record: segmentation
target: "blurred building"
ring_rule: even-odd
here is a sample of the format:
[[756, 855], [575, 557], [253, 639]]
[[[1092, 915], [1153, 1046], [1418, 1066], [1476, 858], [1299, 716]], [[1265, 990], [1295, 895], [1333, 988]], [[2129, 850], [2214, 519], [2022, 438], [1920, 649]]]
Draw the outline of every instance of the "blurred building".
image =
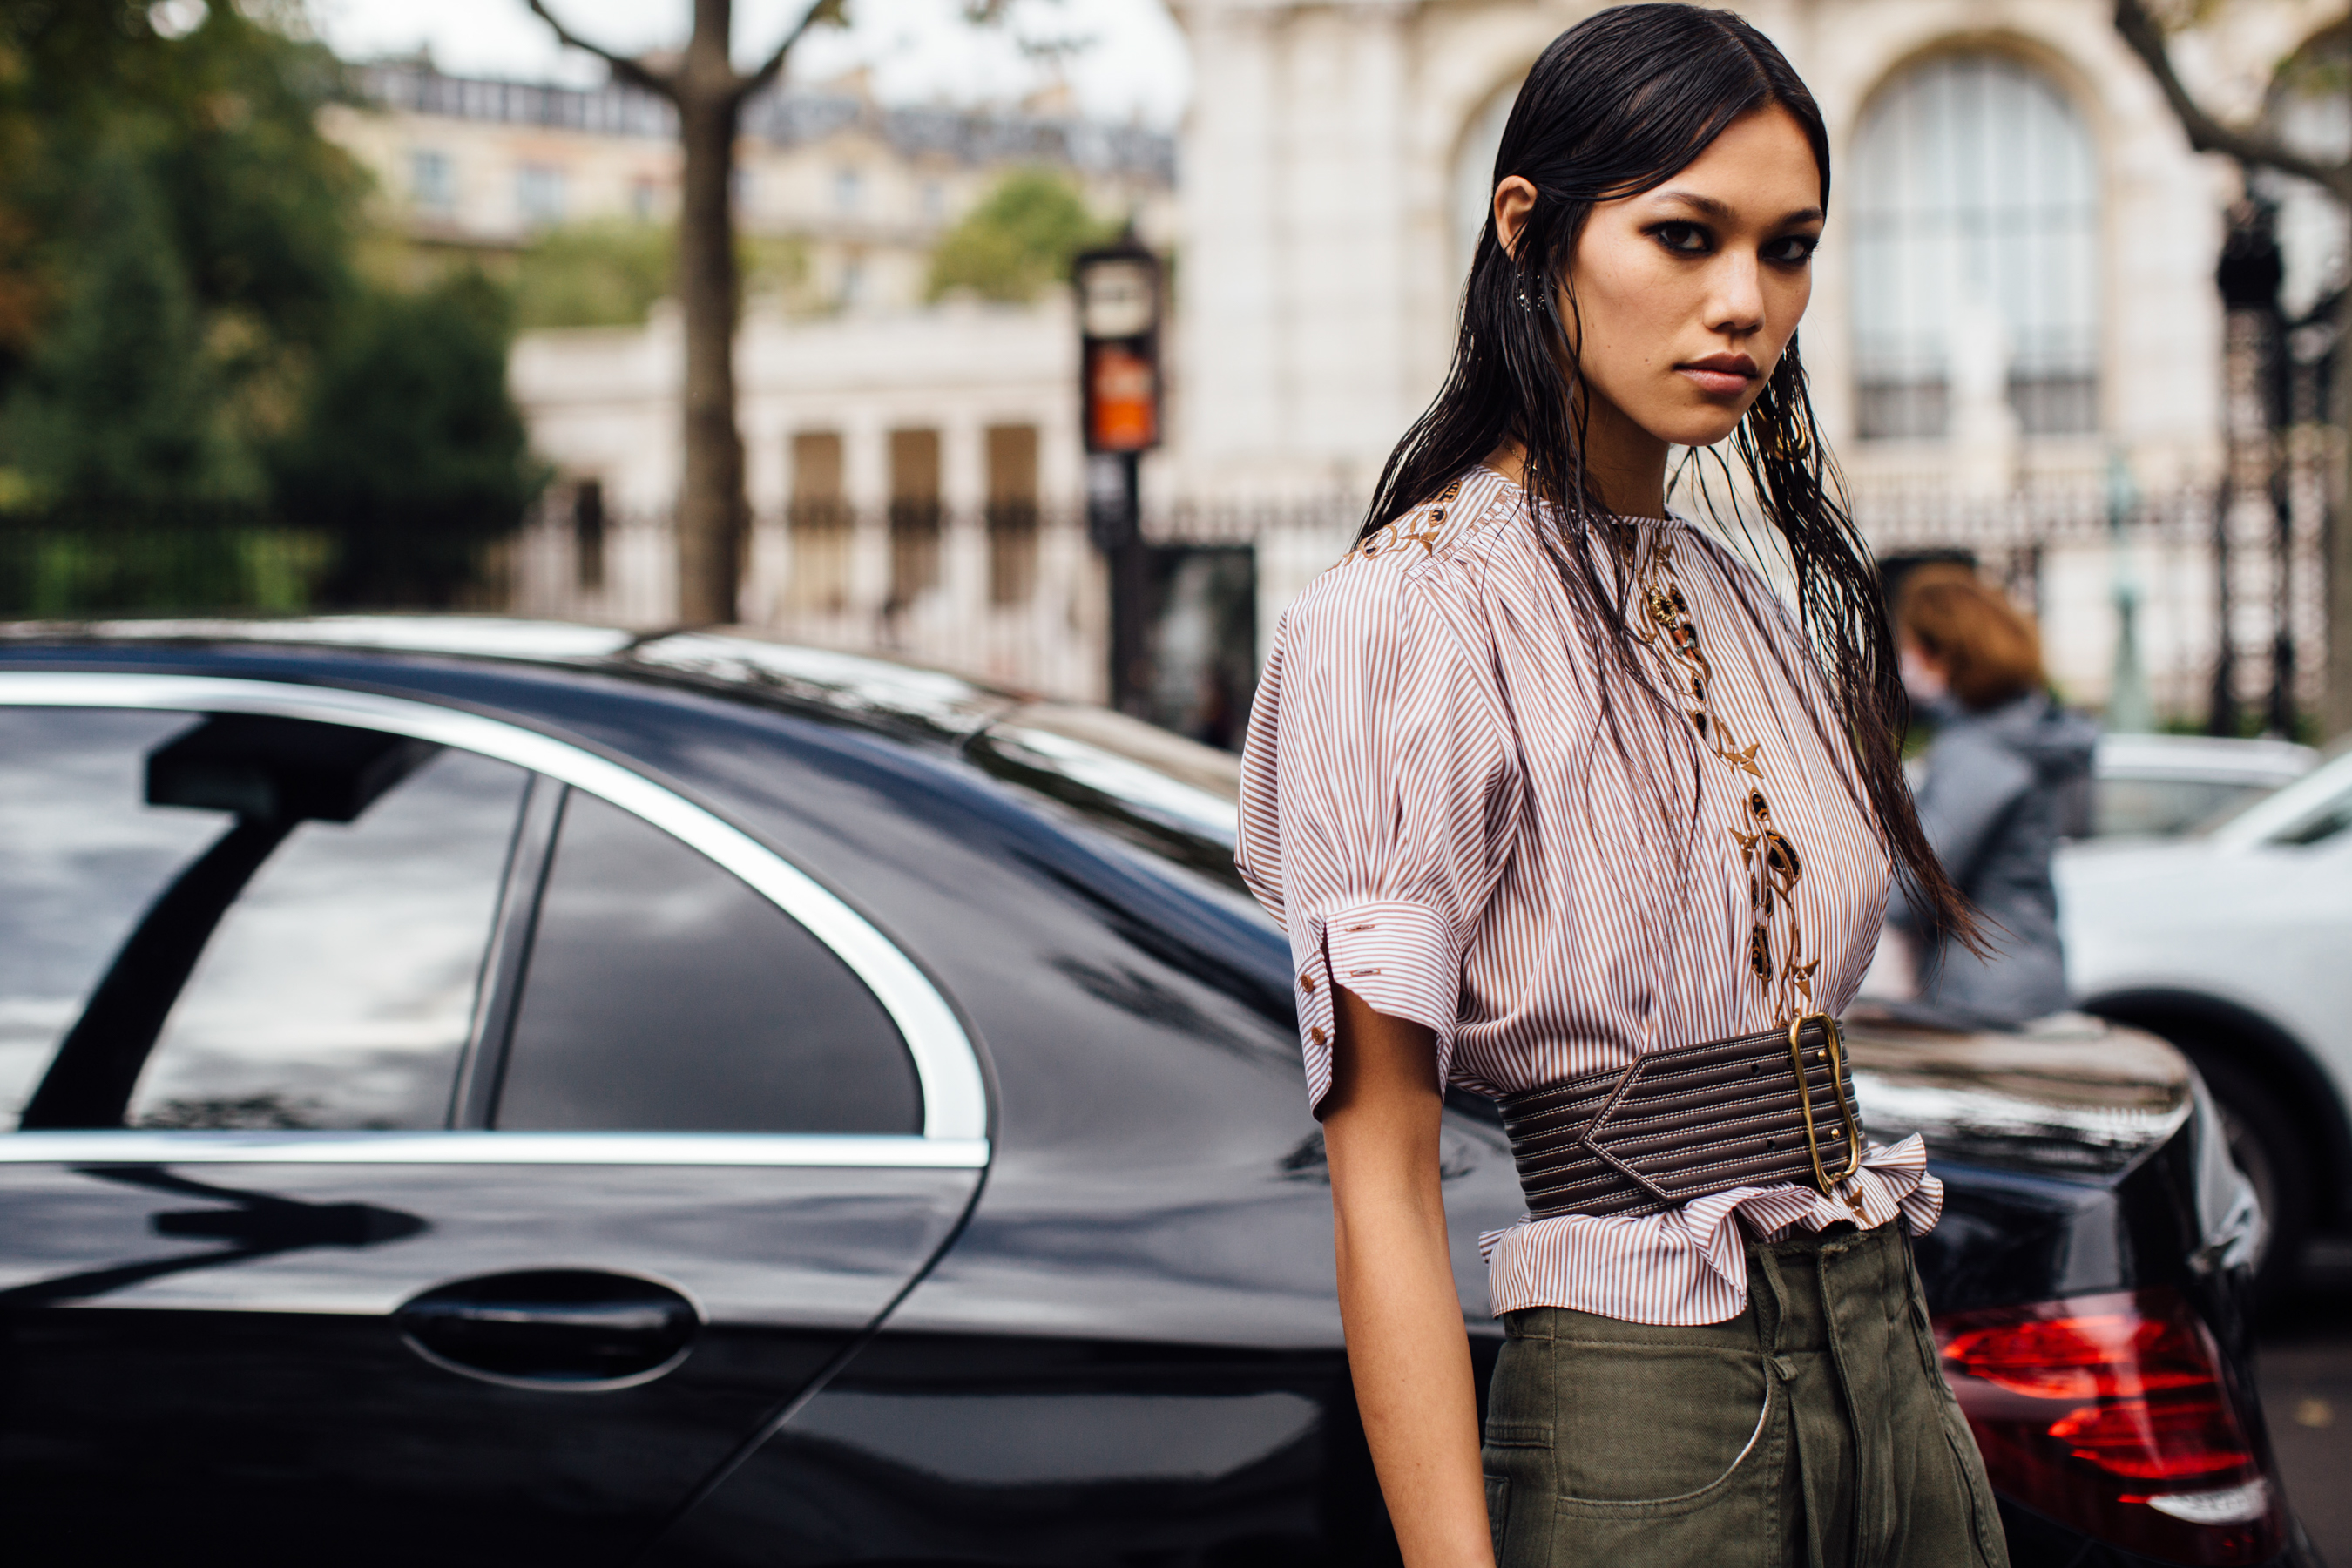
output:
[[[923, 300], [931, 246], [1010, 170], [1045, 166], [1070, 174], [1099, 213], [1135, 213], [1163, 228], [1175, 177], [1171, 139], [1146, 129], [1085, 121], [1041, 102], [1034, 112], [1002, 113], [876, 104], [855, 77], [828, 89], [772, 89], [744, 105], [735, 201], [741, 232], [803, 246], [809, 272], [801, 308], [853, 311], [906, 310]], [[389, 221], [415, 245], [485, 253], [517, 250], [550, 228], [605, 219], [667, 223], [677, 212], [680, 164], [674, 110], [659, 97], [618, 84], [585, 90], [444, 75], [423, 61], [387, 61], [357, 69], [363, 102], [328, 110], [324, 128], [375, 174]]]
[[[1340, 7], [1301, 0], [1170, 0], [1194, 49], [1195, 103], [1177, 142], [1055, 117], [878, 108], [852, 92], [772, 95], [747, 115], [741, 207], [747, 229], [805, 245], [814, 301], [756, 298], [744, 323], [742, 417], [758, 530], [745, 616], [831, 643], [887, 647], [1076, 696], [1101, 691], [1101, 586], [1083, 531], [1072, 327], [1060, 299], [1013, 309], [920, 302], [929, 246], [1006, 167], [1041, 163], [1072, 171], [1100, 212], [1139, 211], [1147, 239], [1177, 254], [1168, 446], [1146, 464], [1147, 532], [1161, 542], [1225, 553], [1166, 578], [1252, 597], [1258, 651], [1283, 605], [1346, 546], [1382, 458], [1441, 381], [1503, 121], [1526, 68], [1591, 3], [1407, 0]], [[2116, 681], [2126, 606], [2147, 692], [2164, 712], [2201, 712], [2217, 668], [2251, 695], [2273, 676], [2308, 689], [2323, 661], [2321, 437], [2267, 436], [2246, 345], [2280, 331], [2226, 311], [2214, 280], [2227, 207], [2247, 192], [2233, 164], [2194, 155], [2150, 77], [2113, 34], [2109, 0], [1753, 0], [1737, 6], [1786, 49], [1824, 109], [1837, 177], [1802, 352], [1865, 531], [1882, 553], [1961, 552], [2041, 612], [2053, 670], [2070, 699], [2099, 704]], [[418, 243], [512, 247], [541, 225], [599, 214], [666, 215], [676, 179], [666, 108], [640, 95], [464, 82], [399, 64], [367, 78], [381, 110], [348, 112], [339, 132], [379, 169]], [[513, 372], [540, 447], [566, 478], [517, 561], [521, 607], [656, 622], [674, 602], [664, 517], [678, 469], [677, 327], [658, 312], [646, 327], [529, 334]], [[2230, 116], [2283, 115], [2310, 136], [2352, 145], [2342, 100], [2265, 105], [2272, 68], [2329, 18], [2317, 0], [2232, 0], [2227, 26], [2193, 36], [2176, 52], [2201, 98]], [[2287, 321], [2343, 280], [2343, 216], [2313, 195], [2279, 186]], [[1187, 640], [1232, 617], [1204, 602], [1184, 611]], [[2241, 459], [2277, 449], [2288, 467], [2275, 487]]]
[[[927, 300], [930, 251], [940, 237], [1013, 170], [1044, 168], [1066, 174], [1098, 216], [1129, 216], [1155, 244], [1172, 242], [1175, 142], [1152, 131], [1085, 121], [1042, 102], [1016, 114], [877, 105], [856, 81], [832, 90], [769, 92], [746, 104], [736, 198], [742, 233], [798, 247], [803, 273], [793, 288], [749, 293], [738, 353], [739, 407], [755, 522], [742, 617], [818, 643], [888, 648], [1022, 685], [1099, 696], [1104, 614], [1100, 571], [1085, 538], [1076, 385], [1076, 326], [1059, 292], [1027, 306]], [[334, 110], [330, 131], [376, 171], [392, 225], [415, 247], [497, 258], [560, 226], [610, 220], [667, 222], [676, 211], [679, 160], [673, 111], [659, 99], [625, 87], [577, 90], [443, 76], [422, 63], [391, 62], [361, 69], [368, 104]], [[684, 354], [677, 310], [663, 302], [642, 325], [532, 331], [517, 342], [510, 375], [538, 450], [560, 476], [509, 564], [516, 609], [650, 626], [675, 616], [675, 560], [667, 517], [682, 463], [677, 396]]]

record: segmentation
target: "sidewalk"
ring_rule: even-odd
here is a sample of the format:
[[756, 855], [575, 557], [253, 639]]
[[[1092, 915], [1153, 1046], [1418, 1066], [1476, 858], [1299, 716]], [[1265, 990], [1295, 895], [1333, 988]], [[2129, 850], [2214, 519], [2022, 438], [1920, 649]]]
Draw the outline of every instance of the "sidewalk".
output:
[[2352, 1565], [2352, 1241], [2336, 1240], [2315, 1244], [2306, 1262], [2300, 1288], [2263, 1330], [2258, 1372], [2268, 1423], [2291, 1502], [2322, 1555], [2337, 1568]]

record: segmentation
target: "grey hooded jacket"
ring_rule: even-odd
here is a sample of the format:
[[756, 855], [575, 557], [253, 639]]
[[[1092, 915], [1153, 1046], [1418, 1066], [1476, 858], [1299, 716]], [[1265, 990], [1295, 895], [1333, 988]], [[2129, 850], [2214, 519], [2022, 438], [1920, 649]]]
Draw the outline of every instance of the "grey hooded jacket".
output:
[[2062, 1010], [2069, 1001], [2050, 865], [2054, 846], [2061, 834], [2080, 832], [2096, 730], [2088, 721], [2058, 708], [2042, 693], [2033, 692], [1978, 713], [1947, 701], [1933, 712], [1940, 728], [1927, 755], [1927, 779], [1916, 798], [1925, 834], [1954, 883], [1989, 920], [1985, 931], [1995, 955], [1985, 961], [1930, 931], [1928, 914], [1898, 885], [1888, 913], [1891, 923], [1921, 942], [1921, 1001], [1995, 1022], [2017, 1023]]

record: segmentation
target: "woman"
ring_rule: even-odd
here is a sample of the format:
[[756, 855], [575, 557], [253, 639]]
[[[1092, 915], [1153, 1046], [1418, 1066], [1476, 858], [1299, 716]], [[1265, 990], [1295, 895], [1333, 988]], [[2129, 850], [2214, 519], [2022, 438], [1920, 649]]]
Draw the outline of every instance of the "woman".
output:
[[[1506, 127], [1448, 383], [1390, 458], [1361, 542], [1286, 615], [1254, 709], [1244, 752], [1241, 870], [1290, 934], [1307, 1072], [1329, 1157], [1340, 1303], [1360, 1409], [1408, 1565], [2000, 1563], [2003, 1543], [1976, 1451], [1937, 1369], [1905, 1235], [1934, 1225], [1942, 1201], [1918, 1142], [1860, 1150], [1826, 1023], [1854, 988], [1878, 932], [1892, 859], [1963, 940], [1972, 928], [1920, 833], [1896, 758], [1904, 703], [1867, 555], [1838, 507], [1793, 343], [1829, 192], [1827, 141], [1815, 103], [1774, 47], [1730, 14], [1654, 4], [1605, 12], [1562, 34], [1535, 65]], [[1500, 1098], [1531, 1216], [1487, 1241], [1492, 1306], [1509, 1333], [1491, 1388], [1483, 1469], [1470, 1359], [1448, 1261], [1437, 1151], [1446, 1082]], [[1800, 616], [1786, 615], [1755, 572], [1664, 506], [1668, 449], [1734, 439], [1790, 568]]]
[[1897, 594], [1896, 623], [1903, 676], [1911, 697], [1935, 718], [1937, 729], [1916, 806], [1927, 838], [1954, 883], [1996, 930], [1990, 954], [1977, 954], [1947, 941], [1931, 910], [1898, 892], [1891, 903], [1889, 925], [1916, 944], [1919, 999], [1973, 1020], [2012, 1025], [2063, 1009], [2068, 999], [2050, 864], [2057, 838], [2080, 832], [2096, 732], [2090, 723], [2058, 708], [2047, 696], [2038, 636], [2032, 623], [1964, 566], [1931, 564], [1909, 573]]

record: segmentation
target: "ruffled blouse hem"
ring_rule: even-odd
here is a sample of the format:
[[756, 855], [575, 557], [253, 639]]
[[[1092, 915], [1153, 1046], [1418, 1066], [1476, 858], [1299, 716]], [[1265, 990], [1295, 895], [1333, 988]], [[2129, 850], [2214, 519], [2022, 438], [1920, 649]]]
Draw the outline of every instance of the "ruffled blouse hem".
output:
[[1931, 1230], [1941, 1217], [1944, 1185], [1927, 1171], [1924, 1139], [1915, 1132], [1894, 1145], [1867, 1145], [1857, 1171], [1829, 1196], [1810, 1186], [1739, 1187], [1706, 1196], [1665, 1213], [1616, 1216], [1565, 1215], [1520, 1223], [1480, 1237], [1480, 1249], [1488, 1265], [1493, 1315], [1539, 1306], [1559, 1307], [1653, 1326], [1694, 1326], [1730, 1321], [1747, 1307], [1746, 1245], [1750, 1238], [1776, 1241], [1800, 1228], [1817, 1231], [1842, 1220], [1869, 1230], [1900, 1217], [1915, 1236]]

